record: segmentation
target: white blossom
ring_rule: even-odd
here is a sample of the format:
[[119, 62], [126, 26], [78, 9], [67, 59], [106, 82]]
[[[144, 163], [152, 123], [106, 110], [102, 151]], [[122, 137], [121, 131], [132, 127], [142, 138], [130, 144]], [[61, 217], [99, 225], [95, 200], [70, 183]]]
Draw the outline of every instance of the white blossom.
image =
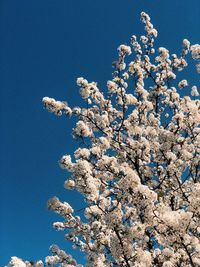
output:
[[199, 92], [198, 91], [197, 86], [193, 86], [192, 88], [191, 95], [194, 96], [199, 96]]
[[11, 257], [11, 259], [8, 265], [8, 267], [26, 267], [26, 263], [21, 259], [17, 257]]
[[77, 79], [77, 85], [84, 87], [86, 87], [88, 85], [88, 81], [82, 77], [78, 78]]
[[74, 129], [74, 133], [79, 136], [84, 136], [86, 137], [91, 136], [92, 132], [89, 128], [87, 124], [82, 121], [78, 121], [76, 125], [76, 128]]
[[[49, 112], [55, 113], [55, 114], [60, 116], [65, 109], [68, 108], [66, 103], [65, 102], [57, 101], [53, 98], [45, 97], [44, 96], [43, 100], [42, 100], [45, 107]], [[69, 110], [68, 111], [69, 113]]]
[[159, 50], [159, 52], [161, 56], [163, 59], [167, 59], [169, 56], [169, 52], [166, 48], [162, 47], [160, 47]]
[[69, 170], [71, 170], [73, 166], [73, 164], [71, 160], [71, 156], [69, 155], [65, 155], [61, 158], [60, 163], [61, 168]]
[[183, 43], [184, 48], [189, 49], [190, 47], [190, 41], [186, 39], [185, 40], [184, 38]]
[[193, 45], [191, 47], [192, 57], [195, 59], [199, 59], [200, 57], [200, 45], [198, 44]]
[[108, 81], [107, 83], [107, 87], [108, 87], [110, 93], [112, 93], [116, 92], [116, 91], [118, 87], [116, 83], [112, 81]]
[[178, 85], [179, 88], [181, 89], [187, 86], [188, 86], [188, 84], [187, 80], [181, 80]]
[[126, 104], [129, 105], [135, 105], [137, 103], [137, 99], [131, 94], [126, 94], [125, 98], [126, 96]]
[[118, 49], [119, 53], [130, 55], [131, 53], [131, 47], [126, 45], [120, 45]]
[[75, 187], [75, 183], [74, 180], [68, 179], [70, 180], [66, 180], [64, 184], [64, 187], [67, 189], [73, 189]]

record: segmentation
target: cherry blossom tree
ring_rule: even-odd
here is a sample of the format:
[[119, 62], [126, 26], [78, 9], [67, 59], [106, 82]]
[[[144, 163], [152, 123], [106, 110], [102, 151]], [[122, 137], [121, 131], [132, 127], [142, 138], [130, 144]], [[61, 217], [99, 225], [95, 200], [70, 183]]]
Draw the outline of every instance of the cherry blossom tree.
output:
[[[157, 36], [157, 32], [147, 14], [142, 11], [141, 19], [145, 27], [145, 34], [138, 38], [132, 35], [130, 46], [123, 44], [118, 47], [118, 58], [113, 64], [114, 69], [112, 80], [107, 81], [107, 92], [102, 92], [96, 82], [90, 82], [81, 77], [77, 79], [77, 84], [80, 88], [80, 94], [85, 102], [84, 107], [69, 107], [66, 102], [59, 101], [48, 97], [43, 97], [43, 104], [47, 110], [57, 115], [76, 116], [77, 122], [73, 130], [73, 136], [81, 141], [82, 145], [75, 151], [73, 156], [65, 155], [60, 159], [60, 166], [71, 174], [69, 179], [64, 183], [65, 189], [76, 190], [84, 196], [85, 202], [84, 214], [87, 220], [80, 217], [67, 202], [62, 202], [56, 196], [48, 201], [48, 209], [54, 211], [63, 217], [62, 222], [56, 222], [52, 225], [56, 230], [65, 232], [65, 239], [71, 241], [74, 247], [85, 253], [88, 267], [152, 267], [176, 267], [200, 266], [200, 109], [200, 102], [197, 86], [189, 84], [188, 80], [179, 78], [179, 72], [188, 67], [187, 58], [190, 54], [196, 62], [198, 72], [200, 72], [200, 44], [190, 45], [189, 41], [184, 38], [180, 55], [170, 54], [166, 48], [161, 47], [155, 52], [154, 41]], [[80, 267], [76, 260], [56, 245], [51, 245], [52, 256], [47, 256], [45, 261], [47, 266]], [[26, 262], [13, 256], [8, 266], [32, 266], [30, 262]], [[37, 261], [34, 266], [39, 267], [43, 266], [43, 261]], [[188, 95], [183, 91], [187, 88]]]

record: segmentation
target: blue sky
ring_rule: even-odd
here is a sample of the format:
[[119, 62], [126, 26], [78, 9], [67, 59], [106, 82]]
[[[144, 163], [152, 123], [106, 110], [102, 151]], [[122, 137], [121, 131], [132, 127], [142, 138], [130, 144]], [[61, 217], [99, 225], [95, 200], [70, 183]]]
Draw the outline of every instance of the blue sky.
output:
[[97, 81], [101, 88], [105, 89], [106, 81], [111, 78], [111, 64], [116, 58], [116, 48], [122, 43], [128, 43], [131, 35], [142, 33], [142, 25], [139, 20], [139, 15], [142, 10], [149, 13], [155, 26], [159, 32], [158, 45], [166, 47], [172, 52], [180, 51], [182, 39], [187, 38], [193, 43], [200, 43], [200, 5], [199, 0], [100, 0], [16, 0], [0, 0], [0, 95], [1, 99], [0, 114], [1, 132], [0, 175], [1, 179], [0, 194], [1, 198], [0, 207], [0, 266], [4, 266], [12, 255], [32, 260], [44, 258], [48, 253], [49, 246], [54, 242], [78, 257], [80, 263], [82, 257], [70, 249], [70, 245], [64, 240], [63, 235], [52, 229], [51, 223], [60, 219], [51, 212], [47, 211], [46, 203], [49, 198], [55, 195], [69, 202], [77, 209], [84, 206], [78, 194], [72, 191], [67, 191], [63, 188], [63, 184], [68, 174], [59, 168], [58, 161], [63, 154], [71, 154], [77, 145], [72, 139], [70, 131], [73, 126], [73, 120], [55, 117], [44, 110], [41, 101], [43, 96], [53, 97], [59, 100], [67, 100], [69, 104], [73, 106], [79, 104], [78, 91], [76, 84], [76, 78], [82, 76], [91, 81]]

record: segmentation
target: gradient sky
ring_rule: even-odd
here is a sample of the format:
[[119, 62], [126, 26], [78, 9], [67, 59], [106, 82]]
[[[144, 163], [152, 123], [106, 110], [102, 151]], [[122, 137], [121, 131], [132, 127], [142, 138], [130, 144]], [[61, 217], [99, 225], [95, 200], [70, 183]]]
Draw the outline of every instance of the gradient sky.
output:
[[90, 81], [97, 81], [100, 87], [105, 89], [106, 81], [111, 78], [111, 64], [117, 56], [116, 49], [121, 43], [128, 43], [131, 35], [143, 33], [139, 17], [141, 10], [149, 13], [155, 26], [159, 32], [159, 38], [156, 43], [167, 48], [172, 52], [180, 52], [183, 38], [188, 38], [193, 43], [200, 43], [200, 0], [63, 0], [0, 0], [0, 97], [1, 101], [0, 112], [1, 134], [0, 173], [1, 180], [0, 191], [0, 266], [4, 266], [9, 260], [10, 256], [16, 255], [29, 260], [43, 259], [49, 252], [48, 248], [52, 243], [56, 243], [73, 254], [82, 262], [80, 253], [70, 249], [70, 245], [63, 239], [63, 234], [52, 229], [52, 223], [60, 218], [47, 210], [46, 203], [49, 198], [55, 195], [71, 204], [77, 209], [83, 208], [84, 204], [78, 194], [73, 191], [67, 191], [63, 188], [63, 184], [68, 174], [59, 168], [58, 161], [63, 154], [71, 154], [78, 144], [73, 141], [70, 133], [74, 123], [73, 119], [58, 118], [43, 109], [41, 101], [43, 96], [53, 97], [59, 100], [67, 100], [70, 106], [79, 105], [78, 90], [75, 78], [83, 76]]

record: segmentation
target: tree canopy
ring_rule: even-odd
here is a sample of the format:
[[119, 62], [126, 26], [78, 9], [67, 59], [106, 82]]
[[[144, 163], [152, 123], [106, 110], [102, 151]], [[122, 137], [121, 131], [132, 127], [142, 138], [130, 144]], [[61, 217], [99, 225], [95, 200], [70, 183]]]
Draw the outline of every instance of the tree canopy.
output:
[[[86, 266], [103, 267], [120, 266], [133, 267], [175, 267], [200, 266], [200, 104], [199, 95], [197, 86], [189, 83], [189, 77], [183, 79], [179, 73], [188, 66], [187, 57], [191, 55], [196, 62], [197, 72], [200, 72], [200, 44], [191, 45], [187, 39], [183, 40], [182, 48], [180, 55], [172, 54], [164, 47], [154, 48], [154, 43], [158, 34], [147, 13], [141, 12], [141, 20], [144, 24], [145, 34], [138, 38], [132, 35], [130, 45], [123, 44], [118, 47], [118, 58], [113, 64], [114, 69], [112, 79], [107, 82], [107, 91], [100, 90], [96, 82], [89, 82], [84, 77], [77, 78], [77, 84], [80, 88], [80, 94], [84, 101], [83, 107], [69, 107], [66, 102], [47, 97], [43, 97], [43, 103], [46, 109], [56, 115], [76, 116], [77, 122], [73, 130], [73, 136], [82, 142], [73, 155], [64, 155], [60, 161], [60, 166], [72, 175], [64, 184], [66, 189], [76, 190], [82, 194], [85, 200], [84, 214], [85, 218], [80, 217], [67, 202], [62, 202], [56, 196], [48, 201], [48, 208], [62, 216], [64, 220], [53, 224], [56, 230], [65, 232], [65, 238], [71, 242], [75, 248], [85, 253], [87, 260]], [[51, 248], [52, 255], [45, 258], [46, 266], [81, 267], [72, 256], [53, 244]], [[8, 266], [43, 266], [43, 262], [30, 263], [13, 256]]]

